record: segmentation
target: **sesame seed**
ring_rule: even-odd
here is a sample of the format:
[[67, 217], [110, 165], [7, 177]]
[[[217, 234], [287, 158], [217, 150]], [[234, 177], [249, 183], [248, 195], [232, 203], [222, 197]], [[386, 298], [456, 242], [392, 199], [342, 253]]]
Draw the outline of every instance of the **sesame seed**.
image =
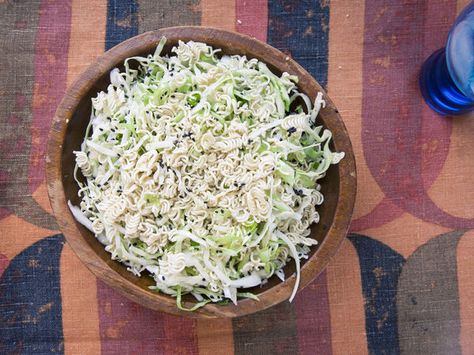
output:
[[288, 135], [292, 135], [291, 134], [296, 132], [298, 130], [294, 127], [290, 127], [287, 132], [288, 132]]

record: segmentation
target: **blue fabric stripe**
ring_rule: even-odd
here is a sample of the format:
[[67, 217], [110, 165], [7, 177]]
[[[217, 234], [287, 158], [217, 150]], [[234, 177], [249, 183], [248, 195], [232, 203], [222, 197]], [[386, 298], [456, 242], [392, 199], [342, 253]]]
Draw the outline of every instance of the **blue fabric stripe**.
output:
[[329, 21], [329, 1], [287, 1], [277, 0], [268, 2], [268, 13], [269, 19], [267, 39], [268, 43], [288, 54], [300, 64], [325, 88], [327, 84], [328, 66], [328, 43]]
[[366, 328], [368, 349], [371, 354], [399, 354], [400, 352], [396, 304], [397, 286], [400, 274], [405, 261], [403, 257], [395, 251], [386, 245], [378, 241], [363, 235], [352, 234], [348, 237], [358, 253], [361, 273], [362, 287], [365, 303]]
[[63, 353], [62, 309], [60, 287], [60, 257], [64, 242], [63, 236], [59, 234], [41, 240], [32, 245], [16, 256], [11, 262], [0, 279], [0, 354], [11, 354], [9, 353], [36, 354]]
[[138, 34], [138, 19], [137, 15], [138, 7], [136, 0], [109, 0], [107, 8], [107, 19], [106, 30], [105, 49], [107, 50], [113, 47], [123, 41]]

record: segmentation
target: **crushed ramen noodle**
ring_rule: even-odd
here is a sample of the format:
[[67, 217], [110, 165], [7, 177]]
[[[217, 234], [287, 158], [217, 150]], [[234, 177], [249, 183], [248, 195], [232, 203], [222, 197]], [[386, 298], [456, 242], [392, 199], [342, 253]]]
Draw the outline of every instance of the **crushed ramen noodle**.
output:
[[69, 205], [76, 219], [93, 232], [114, 260], [124, 263], [130, 271], [139, 276], [146, 270], [156, 282], [152, 289], [176, 297], [178, 308], [183, 309], [181, 298], [185, 294], [191, 294], [198, 300], [192, 310], [211, 302], [221, 303], [230, 300], [236, 304], [238, 298], [259, 298], [244, 289], [262, 285], [274, 274], [284, 280], [283, 267], [292, 259], [296, 266], [296, 282], [289, 301], [294, 297], [299, 284], [301, 259], [306, 258], [317, 241], [309, 237], [311, 224], [320, 221], [316, 206], [324, 203], [318, 182], [331, 164], [337, 164], [345, 154], [330, 151], [331, 132], [317, 124], [318, 111], [326, 104], [319, 92], [313, 105], [305, 94], [299, 92], [296, 85], [298, 78], [286, 73], [276, 77], [263, 62], [237, 55], [218, 56], [220, 50], [198, 42], [179, 43], [168, 55], [160, 55], [166, 40], [162, 38], [153, 56], [128, 58], [124, 64], [124, 71], [111, 70], [110, 85], [93, 99], [91, 117], [81, 149], [75, 152], [76, 160], [75, 178], [79, 186], [80, 206]]

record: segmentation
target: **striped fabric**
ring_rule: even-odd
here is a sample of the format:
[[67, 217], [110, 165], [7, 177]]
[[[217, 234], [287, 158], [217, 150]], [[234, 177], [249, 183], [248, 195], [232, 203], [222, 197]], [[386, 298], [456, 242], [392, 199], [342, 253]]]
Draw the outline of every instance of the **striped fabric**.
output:
[[[474, 141], [474, 119], [468, 117], [440, 119], [424, 105], [416, 82], [421, 62], [434, 50], [443, 46], [454, 17], [469, 2], [465, 0], [377, 0], [268, 1], [264, 0], [32, 0], [28, 1], [0, 1], [0, 253], [0, 353], [143, 354], [474, 354], [474, 345], [474, 212], [473, 163]], [[67, 86], [101, 53], [128, 38], [148, 30], [177, 25], [206, 25], [241, 32], [272, 44], [301, 63], [327, 90], [338, 107], [351, 135], [358, 166], [358, 196], [350, 234], [324, 273], [300, 293], [292, 304], [286, 302], [263, 312], [232, 320], [192, 320], [151, 311], [129, 301], [95, 278], [76, 257], [58, 230], [47, 197], [44, 176], [44, 155], [50, 121]]]

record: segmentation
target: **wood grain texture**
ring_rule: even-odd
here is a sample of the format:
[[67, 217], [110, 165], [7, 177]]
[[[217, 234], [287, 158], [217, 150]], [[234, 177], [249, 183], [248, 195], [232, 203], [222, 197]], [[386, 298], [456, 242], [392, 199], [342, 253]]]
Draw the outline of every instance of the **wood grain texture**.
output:
[[[112, 68], [121, 66], [125, 58], [152, 53], [161, 36], [167, 37], [168, 41], [164, 49], [165, 54], [180, 40], [200, 41], [221, 49], [224, 54], [238, 54], [264, 61], [277, 75], [285, 71], [299, 77], [299, 90], [314, 100], [319, 91], [323, 92], [327, 105], [320, 113], [320, 122], [333, 132], [332, 150], [345, 151], [346, 155], [339, 165], [332, 165], [322, 183], [322, 192], [325, 196], [325, 202], [319, 209], [321, 217], [320, 223], [312, 227], [312, 237], [320, 242], [302, 267], [300, 288], [307, 285], [319, 275], [336, 252], [347, 232], [354, 204], [356, 191], [356, 173], [354, 156], [350, 140], [342, 119], [333, 103], [315, 79], [297, 63], [278, 50], [253, 38], [232, 32], [203, 27], [189, 26], [168, 28], [142, 34], [125, 41], [108, 51], [89, 67], [67, 91], [57, 110], [50, 132], [46, 158], [48, 190], [52, 207], [61, 229], [72, 248], [79, 257], [96, 276], [132, 300], [152, 309], [199, 318], [232, 317], [245, 315], [269, 308], [289, 298], [295, 281], [293, 262], [286, 266], [285, 273], [292, 276], [282, 283], [275, 276], [263, 287], [249, 290], [259, 295], [259, 302], [248, 299], [240, 301], [238, 305], [208, 305], [194, 312], [179, 311], [172, 297], [152, 292], [147, 288], [154, 283], [151, 277], [138, 278], [127, 271], [125, 266], [113, 260], [91, 233], [75, 221], [67, 206], [68, 199], [74, 204], [78, 203], [78, 187], [73, 178], [74, 159], [72, 151], [78, 149], [83, 140], [91, 109], [90, 99], [108, 85], [108, 74]], [[192, 298], [185, 298], [186, 307], [192, 305]]]

